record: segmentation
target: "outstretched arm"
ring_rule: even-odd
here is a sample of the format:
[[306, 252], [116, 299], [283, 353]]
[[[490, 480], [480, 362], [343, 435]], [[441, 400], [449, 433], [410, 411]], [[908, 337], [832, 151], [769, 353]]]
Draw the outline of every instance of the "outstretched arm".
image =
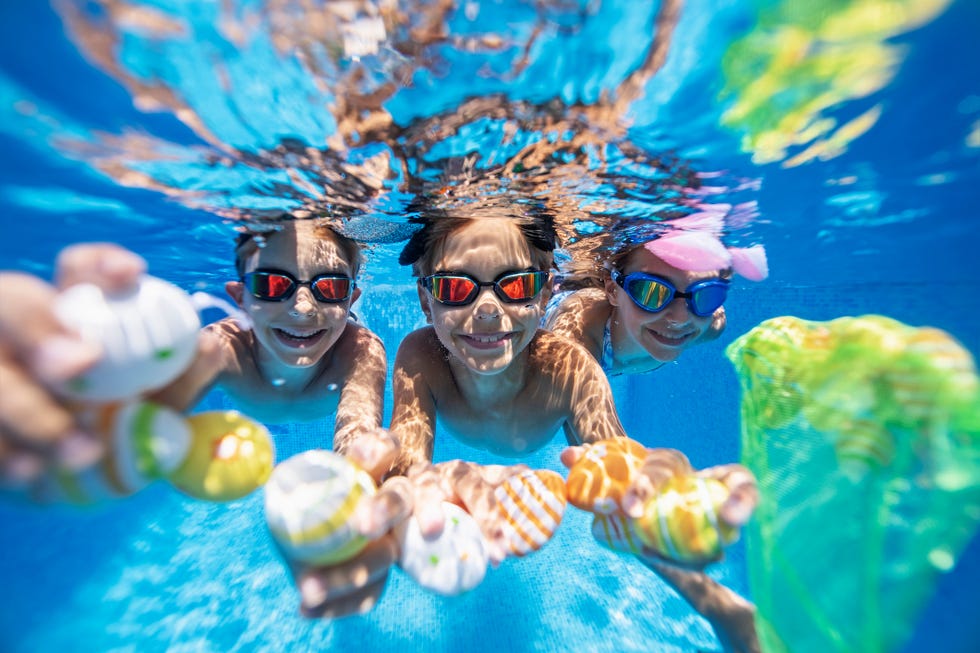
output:
[[342, 348], [348, 373], [342, 389], [335, 419], [334, 450], [346, 455], [351, 443], [358, 435], [375, 432], [381, 428], [384, 402], [384, 390], [387, 372], [387, 360], [384, 347], [380, 339], [366, 328], [349, 325], [343, 337], [352, 339], [352, 346]]
[[539, 332], [535, 347], [535, 355], [552, 380], [552, 392], [567, 405], [567, 417], [563, 427], [570, 446], [626, 435], [617, 413], [612, 391], [608, 381], [596, 360], [584, 347], [547, 332]]
[[421, 329], [408, 335], [400, 346], [396, 358], [393, 376], [393, 388], [394, 404], [390, 430], [401, 445], [400, 453], [392, 468], [392, 474], [405, 474], [414, 463], [432, 461], [436, 416], [436, 406], [428, 379], [447, 372], [435, 369], [434, 361], [443, 360], [436, 337], [431, 329]]

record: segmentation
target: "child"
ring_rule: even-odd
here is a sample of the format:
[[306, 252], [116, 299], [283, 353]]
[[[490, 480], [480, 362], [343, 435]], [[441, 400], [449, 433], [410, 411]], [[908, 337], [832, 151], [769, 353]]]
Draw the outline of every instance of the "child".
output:
[[463, 443], [517, 459], [545, 445], [560, 426], [571, 445], [624, 435], [607, 381], [586, 350], [537, 328], [546, 303], [556, 237], [551, 217], [483, 217], [476, 219], [451, 216], [427, 218], [402, 252], [400, 263], [413, 265], [422, 310], [431, 325], [407, 335], [398, 349], [393, 380], [394, 408], [390, 429], [403, 445], [395, 471], [404, 472], [412, 463], [431, 459], [437, 412], [445, 429]]
[[[413, 265], [422, 310], [432, 325], [409, 334], [398, 349], [394, 373], [394, 410], [390, 429], [403, 445], [394, 471], [417, 470], [420, 462], [431, 460], [437, 415], [444, 430], [467, 444], [516, 459], [546, 444], [560, 426], [571, 446], [626, 435], [617, 417], [610, 387], [594, 358], [583, 347], [537, 327], [547, 300], [556, 236], [551, 216], [530, 211], [522, 215], [466, 217], [432, 216], [421, 218], [422, 226], [403, 250], [400, 263]], [[700, 572], [677, 569], [659, 562], [647, 564], [697, 607], [703, 609], [726, 645], [737, 650], [756, 650], [752, 606]], [[456, 480], [472, 494], [481, 481], [464, 465]], [[499, 532], [493, 524], [482, 524], [491, 540]], [[478, 519], [492, 513], [481, 509]]]
[[732, 272], [730, 268], [699, 272], [678, 268], [658, 256], [653, 242], [628, 248], [612, 258], [608, 270], [604, 271], [602, 288], [591, 287], [557, 293], [548, 307], [543, 326], [586, 347], [608, 375], [635, 374], [651, 371], [677, 359], [686, 348], [717, 338], [725, 328], [726, 318], [723, 303], [726, 298]]
[[[383, 344], [373, 333], [350, 319], [350, 306], [362, 292], [354, 284], [360, 264], [359, 246], [327, 226], [310, 221], [285, 221], [278, 230], [263, 234], [261, 245], [251, 233], [240, 238], [236, 252], [237, 281], [228, 282], [226, 288], [252, 324], [244, 326], [231, 317], [204, 328], [197, 357], [188, 371], [152, 398], [185, 411], [216, 384], [224, 388], [246, 414], [265, 422], [320, 419], [336, 413], [334, 448], [349, 455], [377, 479], [391, 466], [396, 445], [380, 431], [387, 364]], [[47, 386], [73, 377], [97, 362], [101, 352], [60, 324], [51, 312], [57, 290], [31, 275], [9, 272], [0, 274], [0, 450], [0, 481], [5, 486], [27, 487], [49, 468], [82, 469], [95, 463], [106, 451], [98, 438], [77, 428], [71, 409], [48, 391]], [[141, 257], [112, 244], [85, 244], [66, 248], [59, 257], [57, 272], [59, 290], [77, 283], [94, 283], [107, 291], [126, 291], [147, 269]], [[384, 529], [408, 515], [414, 494], [424, 493], [424, 481], [413, 488], [401, 477], [388, 482], [371, 502], [365, 502], [365, 534], [376, 537], [360, 561], [381, 557], [384, 570], [391, 566], [395, 553], [390, 536], [381, 536]], [[350, 592], [336, 589], [340, 582], [333, 581], [334, 616], [365, 609], [377, 599], [384, 579], [367, 587], [354, 564], [343, 569], [328, 570], [335, 576], [350, 571], [357, 580]], [[302, 578], [309, 570], [294, 568], [301, 592], [308, 593]], [[375, 512], [383, 512], [386, 522], [380, 527]], [[356, 436], [365, 433], [374, 435], [358, 444]], [[303, 606], [313, 602], [304, 595]]]
[[226, 318], [205, 328], [209, 341], [221, 353], [192, 366], [190, 370], [157, 397], [178, 408], [189, 408], [215, 384], [223, 388], [243, 412], [264, 423], [320, 419], [335, 413], [334, 449], [344, 450], [354, 434], [380, 429], [387, 364], [384, 346], [376, 335], [350, 318], [350, 306], [362, 294], [355, 281], [361, 263], [360, 246], [328, 226], [311, 220], [291, 220], [283, 223], [281, 229], [258, 236], [246, 232], [239, 240], [235, 255], [239, 280], [227, 282], [225, 288], [251, 322], [244, 327], [235, 317]]

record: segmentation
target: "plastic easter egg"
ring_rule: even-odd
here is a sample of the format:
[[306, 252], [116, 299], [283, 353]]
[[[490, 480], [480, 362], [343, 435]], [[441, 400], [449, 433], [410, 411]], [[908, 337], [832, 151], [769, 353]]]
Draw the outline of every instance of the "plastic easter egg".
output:
[[460, 507], [444, 501], [442, 507], [445, 518], [445, 527], [439, 535], [427, 539], [423, 536], [416, 520], [411, 518], [401, 523], [395, 531], [401, 550], [400, 567], [425, 589], [444, 596], [453, 596], [469, 591], [481, 583], [485, 576], [489, 559], [485, 541], [476, 521]]
[[896, 449], [895, 437], [886, 426], [869, 419], [856, 419], [843, 426], [836, 435], [834, 446], [837, 458], [843, 468], [848, 472], [862, 474], [873, 469], [879, 469], [891, 463], [895, 455]]
[[92, 368], [68, 381], [58, 389], [65, 397], [94, 402], [104, 402], [136, 397], [150, 390], [165, 386], [187, 368], [195, 355], [201, 322], [189, 296], [180, 288], [154, 277], [144, 276], [133, 290], [108, 294], [95, 285], [81, 284], [69, 288], [59, 296], [54, 306], [55, 313], [60, 321], [100, 347], [103, 353], [101, 360]]
[[729, 490], [719, 480], [692, 476], [681, 476], [668, 480], [654, 496], [649, 499], [644, 507], [643, 516], [636, 520], [637, 533], [644, 544], [664, 557], [683, 563], [702, 563], [716, 560], [721, 556], [723, 547], [738, 539], [738, 529], [726, 524], [719, 519], [718, 511], [730, 495]]
[[638, 554], [642, 551], [643, 543], [636, 530], [635, 522], [632, 518], [619, 514], [603, 515], [598, 513], [594, 518], [592, 526], [592, 532], [595, 539], [608, 548], [614, 551], [634, 554]]
[[909, 334], [903, 354], [884, 371], [883, 376], [888, 392], [879, 414], [890, 421], [906, 427], [915, 428], [929, 422], [944, 421], [954, 412], [974, 406], [980, 387], [973, 358], [965, 348], [942, 330], [931, 328], [919, 328]]
[[570, 469], [566, 484], [568, 501], [578, 508], [596, 513], [609, 514], [620, 511], [621, 501], [626, 490], [633, 481], [638, 471], [642, 466], [647, 453], [645, 448], [639, 443], [627, 438], [614, 438], [586, 445], [586, 452]]
[[359, 553], [369, 542], [353, 528], [351, 521], [354, 511], [361, 499], [372, 496], [376, 491], [373, 479], [343, 456], [327, 450], [311, 450], [296, 455], [277, 465], [265, 486], [265, 517], [272, 535], [289, 558], [306, 563], [328, 565], [346, 561]]
[[34, 489], [38, 499], [45, 501], [65, 501], [82, 504], [90, 503], [108, 498], [131, 495], [176, 469], [184, 458], [189, 448], [190, 435], [183, 416], [169, 409], [150, 402], [111, 403], [91, 409], [80, 415], [80, 424], [91, 432], [99, 435], [105, 444], [106, 454], [98, 464], [79, 472], [53, 471]]
[[495, 497], [509, 554], [523, 556], [542, 547], [552, 536], [560, 523], [566, 506], [565, 482], [561, 475], [549, 470], [532, 470], [513, 476], [495, 489]]
[[196, 498], [214, 501], [231, 501], [245, 496], [261, 486], [270, 476], [274, 462], [274, 450], [271, 438], [265, 427], [235, 411], [210, 411], [191, 416], [186, 420], [191, 433], [190, 449], [181, 466], [168, 476], [170, 481], [182, 491]]

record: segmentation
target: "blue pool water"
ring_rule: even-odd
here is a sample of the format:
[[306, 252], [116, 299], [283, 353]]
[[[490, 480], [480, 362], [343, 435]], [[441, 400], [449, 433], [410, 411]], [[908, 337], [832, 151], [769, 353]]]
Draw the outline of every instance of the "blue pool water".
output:
[[[766, 318], [789, 314], [816, 320], [871, 313], [944, 329], [980, 357], [980, 270], [973, 245], [980, 235], [976, 204], [980, 194], [980, 5], [972, 0], [915, 2], [766, 2], [693, 0], [684, 3], [461, 1], [446, 23], [456, 35], [505, 34], [515, 46], [475, 55], [458, 41], [432, 44], [428, 66], [413, 70], [413, 85], [388, 97], [383, 107], [403, 131], [396, 143], [350, 145], [351, 160], [362, 160], [417, 138], [407, 129], [434, 115], [449, 123], [454, 108], [474, 97], [502, 97], [539, 107], [557, 97], [565, 107], [595, 104], [641, 64], [657, 8], [680, 6], [667, 57], [620, 116], [631, 125], [623, 140], [648, 153], [670, 152], [731, 186], [747, 179], [746, 189], [721, 193], [718, 201], [757, 202], [759, 215], [735, 231], [743, 243], [765, 243], [772, 275], [763, 284], [738, 280], [727, 306], [729, 325], [720, 340], [694, 350], [656, 374], [614, 380], [618, 408], [628, 433], [649, 445], [678, 447], [699, 467], [738, 460], [738, 380], [722, 352], [728, 343]], [[258, 2], [226, 3], [254, 36], [239, 43], [216, 2], [60, 2], [62, 18], [78, 5], [98, 22], [86, 41], [50, 7], [32, 0], [9, 0], [0, 5], [0, 206], [3, 217], [0, 266], [49, 276], [56, 251], [78, 240], [113, 240], [142, 253], [154, 273], [190, 289], [219, 293], [231, 276], [231, 220], [258, 210], [289, 210], [308, 200], [285, 170], [304, 171], [274, 147], [290, 138], [321, 148], [339, 128], [330, 109], [344, 95], [323, 81], [343, 79], [346, 68], [324, 69], [318, 80], [293, 52], [276, 54], [275, 30], [302, 44], [304, 22], [271, 21]], [[295, 591], [273, 550], [261, 516], [261, 492], [225, 506], [200, 503], [158, 486], [131, 498], [91, 509], [37, 509], [0, 502], [4, 530], [0, 651], [298, 651], [331, 649], [433, 651], [694, 651], [720, 648], [705, 622], [638, 563], [595, 546], [584, 514], [570, 509], [554, 540], [532, 557], [504, 562], [472, 593], [450, 600], [423, 593], [396, 569], [380, 604], [367, 615], [328, 623], [298, 618]], [[761, 33], [776, 50], [780, 22], [806, 24], [858, 6], [872, 7], [883, 20], [905, 15], [906, 23], [822, 43], [847, 64], [827, 78], [805, 66], [778, 76], [734, 45]], [[980, 646], [972, 589], [980, 578], [980, 541], [973, 541], [925, 608], [907, 651], [976, 651]], [[380, 242], [369, 253], [357, 312], [393, 354], [402, 336], [423, 323], [407, 271], [396, 264], [399, 242]], [[456, 135], [415, 150], [420, 158], [385, 181], [386, 194], [369, 205], [382, 227], [397, 227], [410, 195], [407, 176], [436, 177], [440, 158], [480, 151], [486, 160], [507, 158], [515, 149], [493, 118], [460, 116]], [[811, 160], [801, 160], [814, 139], [784, 126], [783, 133], [797, 136], [780, 155], [760, 136], [801, 111], [809, 98], [821, 109], [809, 117], [862, 125]], [[331, 422], [273, 427], [279, 457], [330, 443]], [[761, 119], [738, 123], [725, 115], [755, 79], [781, 91]], [[750, 596], [741, 543], [710, 574]], [[438, 436], [435, 458], [500, 462]], [[381, 78], [395, 75], [407, 55], [384, 51], [363, 60]], [[561, 437], [526, 462], [560, 472]], [[613, 194], [564, 180], [569, 196], [581, 202]], [[653, 201], [640, 186], [624, 193], [626, 211]], [[96, 35], [116, 37], [111, 66], [99, 53]], [[145, 17], [168, 16], [187, 33], [177, 37]], [[634, 183], [645, 170], [623, 166], [618, 179]], [[177, 89], [180, 102], [167, 107], [162, 89]], [[228, 400], [216, 391], [202, 407], [225, 406]], [[295, 3], [268, 3], [286, 17]], [[840, 561], [815, 561], [833, 574]], [[528, 66], [516, 65], [527, 42]], [[312, 60], [331, 61], [311, 45]], [[843, 25], [862, 24], [852, 13]]]

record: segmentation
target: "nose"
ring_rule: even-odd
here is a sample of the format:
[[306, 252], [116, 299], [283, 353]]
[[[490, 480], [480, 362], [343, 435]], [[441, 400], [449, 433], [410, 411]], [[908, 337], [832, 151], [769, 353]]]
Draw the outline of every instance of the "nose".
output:
[[294, 300], [293, 306], [289, 312], [291, 316], [298, 317], [304, 316], [311, 317], [316, 313], [316, 301], [309, 289], [305, 287], [300, 287], [297, 291]]
[[662, 312], [665, 320], [670, 323], [675, 324], [683, 324], [690, 320], [691, 314], [684, 298], [679, 297], [675, 297]]
[[482, 288], [476, 300], [476, 319], [494, 319], [500, 316], [502, 310], [498, 299], [491, 288]]

